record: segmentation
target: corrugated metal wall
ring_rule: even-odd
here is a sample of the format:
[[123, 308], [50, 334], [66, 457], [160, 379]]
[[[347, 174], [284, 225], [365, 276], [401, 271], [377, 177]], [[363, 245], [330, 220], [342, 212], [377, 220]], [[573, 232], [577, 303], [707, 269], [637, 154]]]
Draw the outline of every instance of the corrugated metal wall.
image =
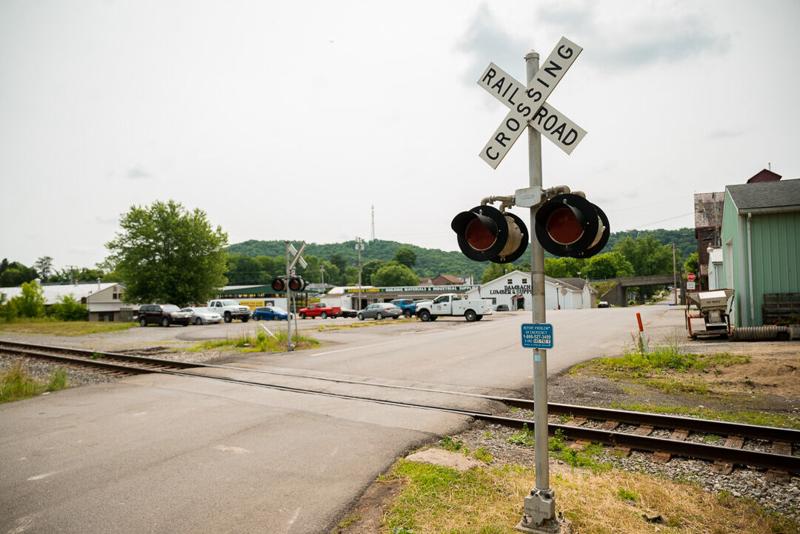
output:
[[753, 294], [755, 302], [755, 324], [762, 325], [762, 316], [763, 294], [770, 293], [800, 292], [800, 212], [782, 214], [760, 215], [753, 215], [751, 223], [752, 242]]

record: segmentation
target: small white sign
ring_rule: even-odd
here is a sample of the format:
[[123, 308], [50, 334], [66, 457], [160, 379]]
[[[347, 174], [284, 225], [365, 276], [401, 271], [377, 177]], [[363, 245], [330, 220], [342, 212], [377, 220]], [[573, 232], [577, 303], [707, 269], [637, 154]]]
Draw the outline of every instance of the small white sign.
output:
[[695, 290], [696, 286], [696, 283], [693, 281], [687, 281], [686, 284], [686, 289], [689, 290]]

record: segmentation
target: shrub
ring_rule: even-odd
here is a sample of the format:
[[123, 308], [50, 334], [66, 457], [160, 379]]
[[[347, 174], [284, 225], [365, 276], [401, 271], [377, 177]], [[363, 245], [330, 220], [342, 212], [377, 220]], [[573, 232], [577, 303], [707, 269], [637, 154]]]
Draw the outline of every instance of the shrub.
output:
[[45, 301], [42, 288], [36, 280], [21, 284], [21, 294], [11, 299], [10, 304], [14, 304], [18, 316], [33, 318], [44, 316], [45, 310]]
[[88, 315], [88, 310], [86, 306], [78, 301], [70, 295], [65, 296], [60, 298], [58, 302], [51, 307], [52, 314], [58, 319], [64, 321], [79, 321], [86, 320]]

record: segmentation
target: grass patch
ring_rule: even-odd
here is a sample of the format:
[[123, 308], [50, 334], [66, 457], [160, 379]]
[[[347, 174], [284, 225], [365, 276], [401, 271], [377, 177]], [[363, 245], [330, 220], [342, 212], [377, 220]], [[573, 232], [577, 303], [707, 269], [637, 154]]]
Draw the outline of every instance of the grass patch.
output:
[[457, 452], [462, 450], [466, 448], [461, 440], [455, 439], [449, 436], [445, 436], [445, 437], [441, 439], [439, 445], [444, 449], [451, 452]]
[[[682, 533], [687, 532], [745, 532], [755, 534], [798, 531], [798, 524], [766, 512], [750, 501], [729, 496], [719, 497], [694, 485], [678, 483], [642, 474], [617, 471], [594, 472], [580, 469], [566, 469], [554, 466], [552, 484], [557, 496], [557, 509], [571, 521], [574, 532], [636, 534], [644, 532]], [[400, 459], [385, 478], [403, 480], [404, 487], [387, 512], [382, 529], [385, 533], [423, 533], [434, 532], [468, 534], [513, 534], [520, 518], [523, 499], [529, 492], [535, 478], [533, 469], [514, 465], [478, 467], [462, 472], [445, 467]], [[662, 515], [664, 524], [647, 523], [644, 513]]]
[[[233, 338], [205, 341], [191, 347], [187, 350], [193, 352], [197, 352], [209, 350], [229, 348], [242, 352], [285, 352], [287, 346], [288, 334], [284, 331], [278, 331], [273, 338], [263, 331], [258, 331], [255, 336], [245, 335]], [[307, 336], [297, 334], [293, 334], [292, 339], [295, 345], [295, 350], [301, 350], [316, 347], [320, 344], [317, 339]]]
[[627, 410], [687, 416], [708, 419], [712, 419], [758, 425], [800, 429], [800, 417], [794, 415], [759, 411], [736, 410], [730, 411], [722, 411], [703, 407], [671, 406], [654, 405], [642, 403], [629, 403], [613, 402], [612, 408]]
[[75, 336], [122, 331], [138, 325], [133, 322], [110, 322], [88, 321], [60, 321], [52, 319], [27, 319], [10, 322], [0, 322], [0, 332], [14, 332], [30, 334], [39, 334], [65, 336]]
[[[563, 433], [559, 430], [552, 436], [548, 439], [548, 448], [552, 457], [561, 461], [573, 467], [581, 467], [590, 469], [594, 471], [601, 471], [610, 469], [610, 463], [597, 461], [597, 457], [602, 453], [603, 449], [602, 445], [594, 443], [581, 448], [575, 448], [571, 447], [567, 444]], [[529, 429], [527, 425], [523, 425], [523, 428], [508, 438], [508, 442], [514, 444], [529, 447], [535, 447], [534, 431]]]
[[715, 368], [750, 363], [750, 357], [745, 355], [735, 355], [727, 353], [706, 354], [681, 353], [677, 344], [655, 347], [651, 352], [643, 353], [636, 351], [626, 352], [623, 356], [597, 358], [574, 366], [569, 372], [574, 374], [587, 372], [610, 378], [644, 378], [668, 372], [684, 373], [689, 372], [705, 372]]
[[472, 456], [476, 459], [485, 463], [489, 464], [493, 462], [494, 458], [492, 454], [487, 450], [483, 447], [479, 447], [474, 451], [472, 452]]
[[62, 369], [56, 369], [52, 374], [48, 382], [44, 383], [38, 381], [29, 376], [23, 368], [21, 362], [18, 362], [5, 372], [0, 375], [0, 403], [15, 401], [38, 395], [46, 391], [49, 392], [61, 390], [67, 387], [67, 380], [66, 371]]

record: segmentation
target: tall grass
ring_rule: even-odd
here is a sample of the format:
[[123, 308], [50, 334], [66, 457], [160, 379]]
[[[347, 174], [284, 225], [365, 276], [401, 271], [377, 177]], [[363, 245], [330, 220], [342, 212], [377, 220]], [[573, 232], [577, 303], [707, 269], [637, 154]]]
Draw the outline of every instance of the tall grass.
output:
[[[201, 351], [222, 348], [232, 348], [244, 352], [285, 352], [287, 347], [288, 334], [284, 331], [278, 331], [274, 337], [268, 335], [263, 331], [258, 331], [255, 336], [244, 334], [236, 338], [206, 341], [194, 346], [189, 350], [196, 351]], [[314, 338], [297, 334], [291, 336], [297, 350], [305, 349], [315, 347], [319, 345], [319, 341]]]
[[66, 371], [62, 369], [58, 369], [53, 372], [48, 382], [44, 383], [38, 381], [29, 376], [22, 366], [22, 362], [17, 362], [5, 372], [0, 375], [0, 403], [15, 401], [41, 394], [46, 391], [50, 392], [59, 390], [67, 387], [67, 378]]

